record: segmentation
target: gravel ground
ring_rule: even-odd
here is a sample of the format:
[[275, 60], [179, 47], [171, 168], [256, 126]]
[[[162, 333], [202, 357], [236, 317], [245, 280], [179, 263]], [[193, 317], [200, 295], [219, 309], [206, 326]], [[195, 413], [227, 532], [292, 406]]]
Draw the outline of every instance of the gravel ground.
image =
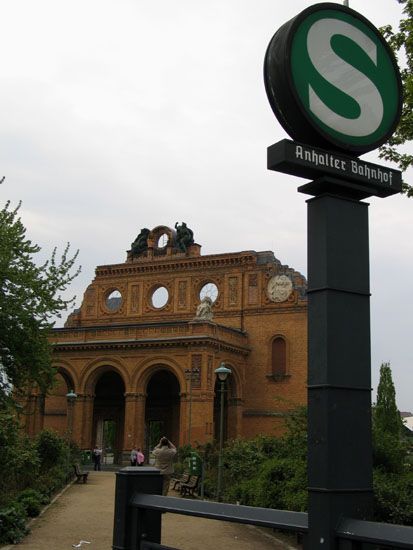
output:
[[[20, 544], [2, 548], [17, 550], [69, 550], [82, 539], [91, 543], [82, 545], [82, 550], [111, 550], [112, 544], [115, 478], [115, 472], [90, 472], [88, 484], [73, 484], [58, 497], [30, 526], [31, 532]], [[273, 536], [271, 532], [248, 526], [174, 514], [163, 514], [162, 519], [162, 544], [182, 550], [230, 550], [234, 549], [241, 550], [278, 550], [295, 549], [296, 547]], [[176, 493], [170, 493], [177, 497]]]

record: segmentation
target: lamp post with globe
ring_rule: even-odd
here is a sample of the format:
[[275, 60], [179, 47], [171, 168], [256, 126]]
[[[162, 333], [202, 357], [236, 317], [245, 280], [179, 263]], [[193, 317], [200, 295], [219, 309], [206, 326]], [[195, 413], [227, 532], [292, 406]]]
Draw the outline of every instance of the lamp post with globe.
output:
[[66, 395], [67, 403], [67, 418], [68, 440], [67, 466], [67, 471], [69, 472], [70, 463], [71, 447], [72, 438], [73, 430], [73, 411], [75, 402], [77, 395], [72, 388]]
[[217, 500], [220, 502], [222, 498], [221, 496], [222, 484], [223, 458], [223, 443], [224, 421], [224, 401], [225, 383], [229, 374], [233, 371], [225, 366], [224, 362], [221, 362], [220, 366], [214, 371], [220, 383], [220, 419], [219, 442], [219, 455], [218, 468], [217, 491]]

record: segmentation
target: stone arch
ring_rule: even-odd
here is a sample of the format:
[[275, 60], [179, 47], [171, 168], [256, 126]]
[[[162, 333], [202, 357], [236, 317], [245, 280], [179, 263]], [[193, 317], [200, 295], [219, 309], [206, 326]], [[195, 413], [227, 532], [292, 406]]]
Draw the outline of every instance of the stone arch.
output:
[[[173, 247], [175, 243], [176, 237], [176, 231], [172, 228], [165, 226], [161, 225], [152, 229], [149, 234], [148, 239], [148, 246], [153, 248], [159, 253], [165, 253], [167, 247], [169, 247]], [[166, 247], [158, 247], [158, 241], [162, 234], [166, 234], [168, 238], [168, 243]]]
[[180, 364], [170, 357], [159, 356], [157, 357], [147, 359], [136, 365], [134, 372], [131, 378], [131, 386], [135, 392], [140, 392], [145, 394], [148, 382], [155, 372], [164, 369], [170, 370], [174, 374], [178, 381], [181, 394], [186, 386], [183, 368]]
[[63, 360], [59, 360], [58, 362], [53, 363], [53, 367], [56, 369], [57, 373], [63, 377], [66, 382], [68, 387], [68, 391], [72, 389], [77, 392], [79, 388], [79, 381], [78, 376], [75, 370], [69, 362]]
[[120, 360], [110, 357], [102, 357], [92, 361], [86, 365], [83, 375], [81, 377], [79, 384], [79, 391], [85, 394], [93, 395], [96, 384], [98, 380], [104, 372], [115, 371], [121, 378], [125, 388], [125, 393], [131, 391], [130, 377], [126, 368]]
[[118, 359], [108, 356], [102, 356], [91, 361], [84, 366], [79, 382], [79, 391], [81, 398], [79, 414], [80, 425], [79, 429], [82, 433], [83, 447], [92, 448], [96, 445], [103, 446], [103, 463], [122, 463], [125, 423], [125, 395], [130, 389], [130, 377], [124, 364]]
[[181, 400], [182, 388], [185, 388], [182, 370], [176, 362], [169, 359], [159, 357], [148, 361], [139, 367], [139, 375], [137, 379], [137, 388], [144, 396], [145, 449], [148, 453], [158, 442], [160, 437], [165, 435], [178, 446], [180, 440]]
[[77, 391], [78, 383], [77, 377], [69, 362], [64, 361], [59, 361], [53, 365], [57, 371], [55, 377], [55, 383], [53, 387], [45, 397], [43, 407], [43, 428], [47, 429], [51, 429], [62, 435], [72, 430], [73, 411], [69, 411], [69, 406], [66, 395], [70, 390]]

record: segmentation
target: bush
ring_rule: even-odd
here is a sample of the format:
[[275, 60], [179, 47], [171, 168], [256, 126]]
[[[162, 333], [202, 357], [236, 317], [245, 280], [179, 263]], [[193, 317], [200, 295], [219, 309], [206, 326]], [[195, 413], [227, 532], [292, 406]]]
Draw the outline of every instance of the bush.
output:
[[413, 526], [413, 472], [407, 471], [402, 474], [398, 473], [389, 474], [379, 469], [375, 469], [374, 474], [374, 517], [375, 521], [380, 521]]
[[21, 492], [18, 496], [16, 500], [25, 508], [26, 514], [30, 517], [34, 517], [38, 516], [41, 510], [42, 506], [44, 502], [44, 495], [37, 491], [33, 489], [26, 489], [25, 491]]
[[403, 440], [399, 436], [373, 428], [373, 463], [376, 468], [378, 468], [384, 472], [393, 473], [402, 473], [405, 467], [405, 463], [407, 459], [407, 448]]
[[0, 411], [0, 462], [2, 465], [2, 469], [0, 473], [0, 506], [7, 507], [8, 503], [12, 500], [18, 492], [29, 486], [37, 476], [39, 469], [39, 462], [37, 453], [33, 444], [26, 436], [22, 434], [17, 420], [14, 415], [6, 411]]
[[8, 543], [15, 544], [19, 542], [28, 532], [26, 525], [27, 516], [23, 506], [17, 502], [13, 502], [6, 508], [0, 509], [0, 543]]
[[41, 470], [44, 471], [54, 466], [66, 461], [70, 453], [69, 448], [65, 441], [55, 432], [51, 430], [44, 430], [36, 437], [36, 447], [39, 457]]

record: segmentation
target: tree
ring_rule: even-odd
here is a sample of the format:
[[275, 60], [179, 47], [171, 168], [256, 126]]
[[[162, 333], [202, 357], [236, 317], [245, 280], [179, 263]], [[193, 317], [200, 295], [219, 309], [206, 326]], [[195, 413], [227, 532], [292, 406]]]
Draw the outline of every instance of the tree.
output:
[[380, 370], [380, 379], [377, 392], [377, 402], [374, 409], [374, 417], [375, 427], [379, 430], [397, 437], [401, 435], [403, 424], [397, 407], [395, 389], [392, 378], [390, 363], [382, 363]]
[[51, 355], [48, 340], [48, 332], [53, 325], [52, 318], [61, 314], [75, 298], [65, 300], [61, 294], [78, 274], [81, 268], [72, 273], [78, 253], [69, 258], [69, 243], [66, 247], [59, 261], [56, 257], [57, 253], [55, 248], [50, 259], [38, 267], [33, 258], [41, 249], [26, 237], [26, 229], [18, 216], [20, 205], [12, 210], [8, 201], [0, 212], [0, 375], [0, 405], [11, 402], [10, 387], [16, 394], [28, 392], [36, 384], [42, 393], [46, 392], [53, 382], [54, 370], [51, 365]]
[[[380, 148], [380, 158], [395, 162], [402, 171], [406, 171], [409, 167], [413, 166], [413, 155], [403, 151], [403, 145], [413, 140], [413, 0], [398, 0], [399, 3], [404, 5], [403, 13], [406, 17], [400, 20], [398, 32], [394, 31], [391, 25], [386, 26], [381, 29], [383, 35], [388, 42], [400, 64], [400, 58], [402, 57], [404, 66], [401, 72], [404, 93], [401, 120], [395, 132], [388, 142]], [[413, 186], [403, 182], [403, 192], [409, 197], [413, 197]]]

